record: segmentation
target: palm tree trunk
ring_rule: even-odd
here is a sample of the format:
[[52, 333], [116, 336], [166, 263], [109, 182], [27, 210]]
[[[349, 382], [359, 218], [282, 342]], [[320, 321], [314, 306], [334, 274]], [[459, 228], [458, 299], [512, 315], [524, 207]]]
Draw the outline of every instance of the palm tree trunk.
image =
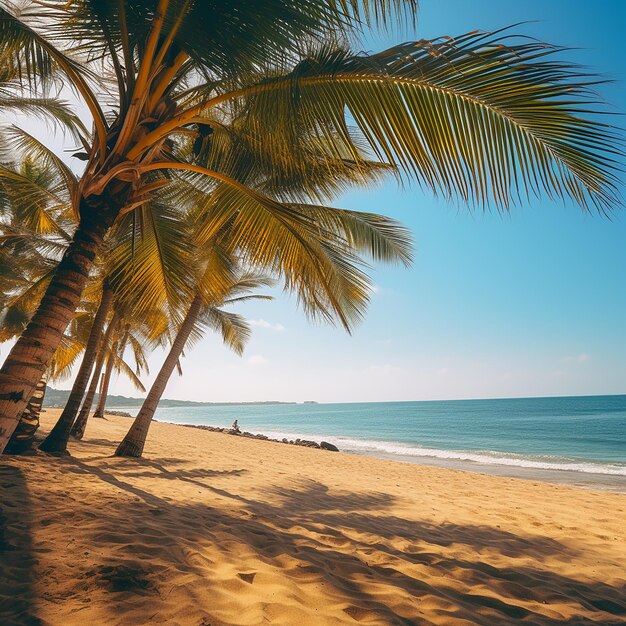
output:
[[126, 323], [124, 334], [121, 340], [116, 341], [115, 346], [107, 362], [107, 366], [102, 386], [101, 387], [99, 402], [98, 406], [94, 414], [94, 417], [103, 418], [106, 404], [110, 380], [115, 362], [115, 356], [122, 358], [128, 339], [130, 332], [130, 325]]
[[103, 327], [113, 302], [113, 290], [105, 285], [102, 296], [85, 349], [83, 358], [73, 386], [61, 416], [49, 434], [39, 447], [43, 451], [53, 453], [62, 453], [66, 451], [68, 441], [71, 428], [85, 393], [101, 340]]
[[172, 373], [182, 353], [202, 307], [202, 299], [197, 295], [191, 305], [168, 354], [138, 414], [129, 431], [115, 452], [115, 456], [134, 457], [140, 457], [143, 451], [148, 431], [156, 409]]
[[48, 376], [47, 371], [39, 381], [31, 398], [19, 421], [18, 425], [4, 451], [7, 454], [21, 454], [31, 449], [34, 441], [34, 436], [40, 425], [40, 415], [46, 391]]
[[114, 364], [113, 354], [111, 354], [107, 360], [106, 368], [101, 381], [98, 404], [92, 417], [103, 418], [104, 416], [105, 409], [109, 386]]
[[80, 222], [71, 242], [56, 270], [36, 312], [24, 332], [12, 348], [0, 371], [0, 454], [4, 450], [37, 384], [46, 370], [78, 306], [94, 260], [104, 236], [112, 224], [120, 209], [112, 201], [108, 204], [99, 199], [97, 204], [82, 198], [79, 206]]
[[107, 352], [113, 330], [117, 325], [117, 321], [114, 316], [108, 326], [99, 350], [91, 380], [88, 390], [77, 418], [70, 431], [70, 435], [80, 440], [83, 436], [95, 395]]

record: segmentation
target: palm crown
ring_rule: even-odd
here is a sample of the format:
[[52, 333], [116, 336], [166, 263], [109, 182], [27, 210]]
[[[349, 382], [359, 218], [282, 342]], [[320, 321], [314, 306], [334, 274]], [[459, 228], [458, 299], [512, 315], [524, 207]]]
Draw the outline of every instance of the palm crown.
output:
[[[121, 357], [126, 343], [133, 349], [138, 375], [145, 364], [143, 343], [161, 342], [176, 334], [180, 353], [188, 340], [179, 341], [181, 321], [194, 337], [205, 324], [215, 328], [232, 348], [241, 352], [248, 330], [240, 316], [219, 309], [220, 303], [229, 304], [242, 300], [236, 293], [262, 284], [254, 274], [240, 276], [243, 259], [233, 260], [238, 247], [233, 241], [233, 226], [220, 228], [208, 243], [198, 221], [205, 218], [207, 200], [216, 211], [224, 201], [218, 189], [206, 193], [192, 181], [178, 180], [154, 192], [154, 198], [129, 211], [126, 207], [107, 238], [83, 298], [92, 303], [94, 319], [89, 338], [83, 344], [85, 355], [65, 410], [48, 439], [41, 445], [49, 451], [64, 449], [84, 393], [88, 391], [71, 433], [82, 436], [103, 364], [108, 353], [107, 380], [114, 366], [143, 390], [135, 374]], [[0, 187], [10, 199], [12, 221], [22, 225], [22, 237], [6, 236], [0, 251], [15, 247], [16, 240], [29, 247], [32, 270], [26, 288], [12, 287], [15, 294], [7, 310], [14, 318], [17, 311], [25, 322], [54, 273], [55, 261], [39, 252], [51, 249], [57, 255], [67, 247], [69, 237], [65, 231], [72, 227], [71, 190], [78, 183], [71, 171], [37, 140], [14, 127], [6, 135], [14, 156], [24, 160], [16, 168], [7, 163], [0, 172]], [[320, 226], [320, 239], [341, 255], [320, 254], [332, 273], [344, 274], [344, 281], [330, 287], [327, 275], [305, 254], [300, 264], [307, 280], [291, 270], [291, 281], [301, 286], [308, 312], [331, 315], [326, 307], [329, 301], [343, 320], [363, 306], [367, 276], [357, 267], [362, 264], [356, 252], [385, 260], [410, 261], [410, 239], [404, 228], [382, 216], [350, 212], [327, 207], [301, 205], [301, 210], [311, 213]], [[248, 185], [264, 183], [261, 168], [252, 176], [249, 151], [238, 149], [229, 156], [230, 167], [241, 172], [246, 168]], [[105, 289], [115, 294], [104, 317], [100, 315]], [[91, 340], [102, 332], [111, 309], [113, 314], [99, 347]], [[22, 272], [28, 269], [25, 263], [17, 264]], [[91, 384], [86, 388], [91, 368]], [[324, 293], [333, 296], [324, 301]]]

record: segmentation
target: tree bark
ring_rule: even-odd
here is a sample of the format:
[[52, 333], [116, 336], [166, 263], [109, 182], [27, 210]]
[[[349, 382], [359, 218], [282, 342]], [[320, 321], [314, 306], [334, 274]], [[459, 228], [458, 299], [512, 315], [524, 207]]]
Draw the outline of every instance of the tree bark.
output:
[[109, 386], [114, 364], [114, 359], [112, 353], [107, 360], [106, 368], [101, 381], [98, 404], [94, 412], [93, 417], [99, 418], [103, 418], [105, 410]]
[[171, 375], [181, 355], [202, 308], [202, 299], [197, 295], [191, 305], [168, 354], [138, 414], [129, 431], [116, 450], [115, 456], [132, 457], [138, 457], [142, 455], [148, 431], [159, 402]]
[[82, 361], [73, 386], [61, 416], [49, 434], [38, 448], [43, 451], [53, 453], [62, 453], [66, 451], [71, 428], [85, 393], [94, 364], [102, 337], [102, 330], [113, 302], [113, 290], [105, 285], [100, 302], [85, 349]]
[[99, 402], [97, 409], [94, 413], [94, 417], [103, 418], [108, 394], [108, 390], [113, 369], [116, 355], [121, 359], [123, 356], [130, 332], [130, 325], [126, 323], [124, 334], [121, 340], [118, 340], [115, 345], [115, 348], [112, 352], [107, 362], [107, 366], [102, 386], [101, 387]]
[[40, 425], [40, 415], [46, 391], [48, 376], [47, 371], [39, 381], [31, 398], [19, 421], [18, 425], [4, 451], [7, 454], [22, 454], [32, 449], [35, 434]]
[[117, 326], [117, 322], [114, 316], [108, 326], [102, 342], [101, 343], [89, 387], [85, 396], [79, 413], [70, 431], [70, 435], [80, 440], [83, 436], [88, 419], [90, 410], [96, 393], [101, 372], [107, 352], [113, 330]]
[[104, 237], [118, 213], [120, 206], [105, 202], [100, 198], [86, 200], [82, 198], [79, 207], [80, 221], [70, 244], [57, 268], [37, 310], [23, 333], [12, 348], [0, 370], [0, 453], [4, 450], [37, 384], [46, 370], [78, 306], [94, 260]]

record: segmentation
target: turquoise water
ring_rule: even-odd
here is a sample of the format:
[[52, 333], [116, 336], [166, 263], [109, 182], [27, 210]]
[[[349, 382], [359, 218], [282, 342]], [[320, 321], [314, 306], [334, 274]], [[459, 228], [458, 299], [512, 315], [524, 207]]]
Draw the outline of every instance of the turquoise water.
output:
[[230, 426], [236, 417], [242, 429], [279, 438], [309, 438], [334, 442], [341, 450], [417, 462], [454, 463], [469, 465], [563, 471], [609, 476], [626, 483], [626, 395], [576, 397], [379, 403], [264, 405], [175, 408], [159, 408], [156, 419], [169, 422]]

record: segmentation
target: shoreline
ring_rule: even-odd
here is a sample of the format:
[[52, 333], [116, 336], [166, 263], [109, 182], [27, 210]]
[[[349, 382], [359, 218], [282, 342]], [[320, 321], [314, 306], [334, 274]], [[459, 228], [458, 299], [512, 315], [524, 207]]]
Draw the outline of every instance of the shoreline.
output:
[[582, 489], [589, 489], [621, 494], [626, 494], [626, 477], [597, 474], [569, 470], [547, 469], [541, 469], [522, 467], [514, 467], [495, 463], [489, 464], [482, 464], [478, 462], [449, 459], [441, 459], [406, 457], [399, 455], [367, 454], [361, 455], [371, 458], [378, 458], [392, 461], [466, 472], [486, 476], [500, 477], [559, 485]]
[[[531, 623], [542, 626], [570, 623], [622, 625], [626, 616], [626, 584], [622, 567], [626, 559], [626, 495], [367, 457], [233, 436], [161, 422], [153, 423], [142, 459], [115, 458], [111, 455], [129, 427], [129, 418], [107, 415], [107, 420], [90, 420], [83, 441], [70, 441], [71, 457], [29, 456], [0, 458], [3, 497], [0, 503], [0, 619], [2, 623], [80, 626], [90, 623], [117, 626], [152, 623], [185, 626], [256, 626], [262, 624], [317, 626], [355, 625], [380, 626]], [[42, 437], [60, 412], [49, 410], [42, 416]]]
[[[283, 438], [277, 438], [275, 432], [269, 431], [269, 436], [264, 433], [241, 432], [241, 436], [259, 440], [266, 440], [289, 445], [305, 445], [313, 440], [317, 444], [328, 441], [337, 446], [339, 452], [370, 458], [374, 458], [403, 463], [463, 471], [484, 475], [505, 477], [523, 480], [538, 481], [586, 489], [593, 489], [618, 493], [626, 493], [626, 476], [567, 469], [547, 468], [540, 468], [509, 464], [498, 463], [496, 456], [492, 463], [451, 458], [438, 458], [431, 456], [418, 456], [389, 453], [382, 451], [345, 449], [338, 443], [337, 438], [331, 435], [324, 435], [324, 441], [319, 434], [309, 434], [305, 440], [299, 438], [306, 436], [300, 433], [297, 440], [305, 443], [299, 444], [292, 440], [287, 441]], [[156, 422], [232, 435], [229, 428], [202, 424], [182, 423], [155, 419]]]

